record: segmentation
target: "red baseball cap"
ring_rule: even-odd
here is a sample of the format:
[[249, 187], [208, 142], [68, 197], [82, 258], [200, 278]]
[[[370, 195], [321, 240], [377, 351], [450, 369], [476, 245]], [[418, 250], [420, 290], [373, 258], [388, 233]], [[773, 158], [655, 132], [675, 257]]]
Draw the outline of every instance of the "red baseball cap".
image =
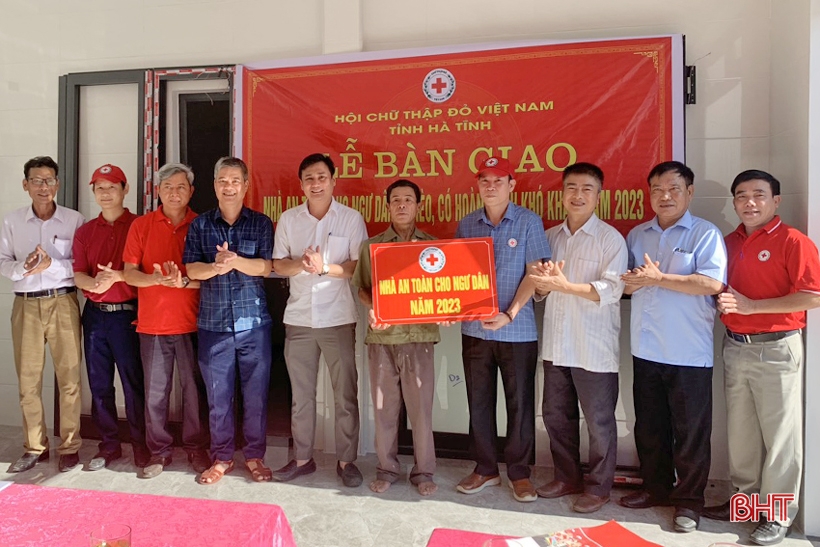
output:
[[509, 176], [512, 180], [514, 177], [514, 173], [510, 163], [507, 159], [493, 156], [493, 157], [488, 158], [480, 165], [476, 176], [479, 177], [485, 172], [489, 172], [498, 176]]
[[94, 171], [90, 183], [92, 185], [99, 180], [104, 180], [117, 184], [115, 183], [127, 184], [127, 180], [123, 171], [117, 166], [110, 164], [105, 164]]

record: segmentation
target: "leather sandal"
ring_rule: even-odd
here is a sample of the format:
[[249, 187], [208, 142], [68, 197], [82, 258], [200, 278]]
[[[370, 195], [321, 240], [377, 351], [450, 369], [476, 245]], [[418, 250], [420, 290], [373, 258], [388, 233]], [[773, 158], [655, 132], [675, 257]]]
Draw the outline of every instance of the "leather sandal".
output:
[[[226, 474], [231, 472], [234, 467], [234, 460], [226, 461], [222, 461], [217, 459], [210, 468], [201, 474], [198, 480], [199, 484], [213, 484], [217, 482]], [[218, 468], [219, 465], [224, 465], [228, 467], [223, 471]]]
[[259, 458], [246, 459], [246, 466], [252, 475], [252, 479], [256, 482], [261, 482], [270, 481], [272, 478], [272, 472], [270, 468], [265, 465], [263, 459]]

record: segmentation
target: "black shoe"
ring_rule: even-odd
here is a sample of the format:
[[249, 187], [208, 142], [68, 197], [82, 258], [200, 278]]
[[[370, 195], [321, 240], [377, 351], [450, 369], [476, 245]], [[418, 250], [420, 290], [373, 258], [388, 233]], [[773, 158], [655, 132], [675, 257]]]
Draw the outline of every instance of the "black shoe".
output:
[[163, 472], [165, 467], [169, 466], [172, 462], [172, 457], [152, 456], [145, 467], [144, 466], [142, 477], [148, 479], [156, 477]]
[[76, 452], [71, 454], [66, 454], [60, 455], [59, 459], [58, 468], [60, 472], [66, 472], [77, 466], [79, 463], [79, 456]]
[[713, 520], [724, 521], [730, 521], [730, 501], [717, 506], [712, 506], [704, 507], [702, 514], [702, 516]]
[[49, 461], [49, 451], [47, 450], [39, 454], [27, 452], [11, 465], [7, 471], [9, 473], [17, 473], [26, 471], [34, 467], [39, 462]]
[[200, 449], [188, 453], [188, 461], [196, 473], [201, 474], [210, 468], [213, 463], [205, 450]]
[[618, 503], [622, 506], [633, 509], [640, 509], [658, 506], [671, 506], [672, 504], [667, 498], [661, 499], [655, 498], [647, 490], [642, 490], [623, 497], [618, 500]]
[[762, 520], [751, 534], [750, 539], [754, 544], [766, 546], [778, 544], [784, 539], [788, 532], [788, 526], [783, 525], [776, 522], [769, 522]]
[[89, 471], [96, 471], [108, 467], [111, 462], [121, 458], [122, 454], [121, 448], [116, 450], [112, 451], [101, 450], [89, 461], [88, 468]]
[[673, 520], [674, 528], [676, 532], [685, 533], [691, 532], [697, 529], [699, 522], [699, 513], [690, 509], [680, 507], [676, 508]]
[[272, 473], [272, 480], [280, 482], [286, 482], [294, 479], [300, 476], [310, 474], [316, 471], [316, 466], [315, 461], [311, 458], [308, 462], [298, 467], [296, 460], [291, 460], [288, 464]]
[[134, 458], [134, 463], [135, 467], [140, 468], [144, 468], [148, 465], [151, 458], [151, 453], [145, 445], [137, 444], [132, 443], [133, 452]]
[[363, 481], [363, 477], [361, 473], [354, 463], [350, 462], [342, 469], [340, 462], [337, 462], [337, 475], [341, 477], [345, 487], [357, 487], [361, 485]]

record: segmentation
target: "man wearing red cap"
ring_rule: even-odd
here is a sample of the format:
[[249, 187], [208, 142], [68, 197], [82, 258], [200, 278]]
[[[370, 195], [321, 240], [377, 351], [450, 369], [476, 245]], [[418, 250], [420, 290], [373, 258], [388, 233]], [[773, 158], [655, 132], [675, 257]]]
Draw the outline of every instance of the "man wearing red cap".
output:
[[484, 206], [464, 217], [459, 223], [456, 234], [458, 238], [489, 237], [493, 238], [499, 314], [488, 320], [462, 322], [462, 354], [470, 417], [470, 439], [476, 462], [475, 470], [457, 485], [457, 490], [466, 494], [477, 493], [485, 487], [501, 484], [495, 444], [497, 434], [496, 415], [497, 378], [500, 370], [505, 392], [507, 416], [507, 440], [504, 453], [509, 483], [516, 501], [527, 502], [536, 501], [537, 494], [530, 480], [529, 463], [534, 450], [534, 382], [537, 363], [537, 331], [531, 297], [535, 288], [526, 278], [527, 270], [552, 257], [542, 221], [535, 213], [510, 202], [510, 195], [516, 184], [512, 167], [506, 158], [490, 157], [481, 164], [478, 173], [478, 187]]
[[77, 230], [73, 245], [75, 283], [87, 298], [82, 317], [84, 344], [89, 384], [92, 396], [92, 417], [101, 437], [98, 451], [88, 464], [89, 471], [99, 470], [122, 457], [114, 385], [115, 363], [121, 380], [135, 465], [141, 468], [145, 466], [149, 457], [145, 442], [144, 397], [143, 374], [139, 351], [139, 341], [134, 324], [137, 317], [137, 290], [125, 283], [122, 255], [129, 228], [136, 216], [123, 206], [123, 200], [129, 189], [125, 175], [119, 167], [107, 163], [97, 169], [90, 179], [95, 199], [102, 211], [96, 219], [90, 221]]

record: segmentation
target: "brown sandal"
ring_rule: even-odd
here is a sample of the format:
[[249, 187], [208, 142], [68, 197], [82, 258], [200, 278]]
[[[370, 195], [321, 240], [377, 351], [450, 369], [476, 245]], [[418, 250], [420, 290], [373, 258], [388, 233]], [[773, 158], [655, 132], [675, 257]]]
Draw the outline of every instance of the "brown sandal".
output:
[[[198, 480], [199, 484], [213, 484], [219, 481], [225, 474], [229, 473], [233, 470], [234, 466], [233, 460], [227, 461], [222, 461], [217, 459], [210, 468], [201, 474]], [[219, 465], [225, 465], [228, 467], [223, 471], [218, 468]]]
[[272, 472], [270, 468], [265, 465], [263, 459], [259, 458], [246, 459], [246, 466], [251, 473], [252, 477], [255, 482], [261, 482], [270, 481], [272, 478]]

